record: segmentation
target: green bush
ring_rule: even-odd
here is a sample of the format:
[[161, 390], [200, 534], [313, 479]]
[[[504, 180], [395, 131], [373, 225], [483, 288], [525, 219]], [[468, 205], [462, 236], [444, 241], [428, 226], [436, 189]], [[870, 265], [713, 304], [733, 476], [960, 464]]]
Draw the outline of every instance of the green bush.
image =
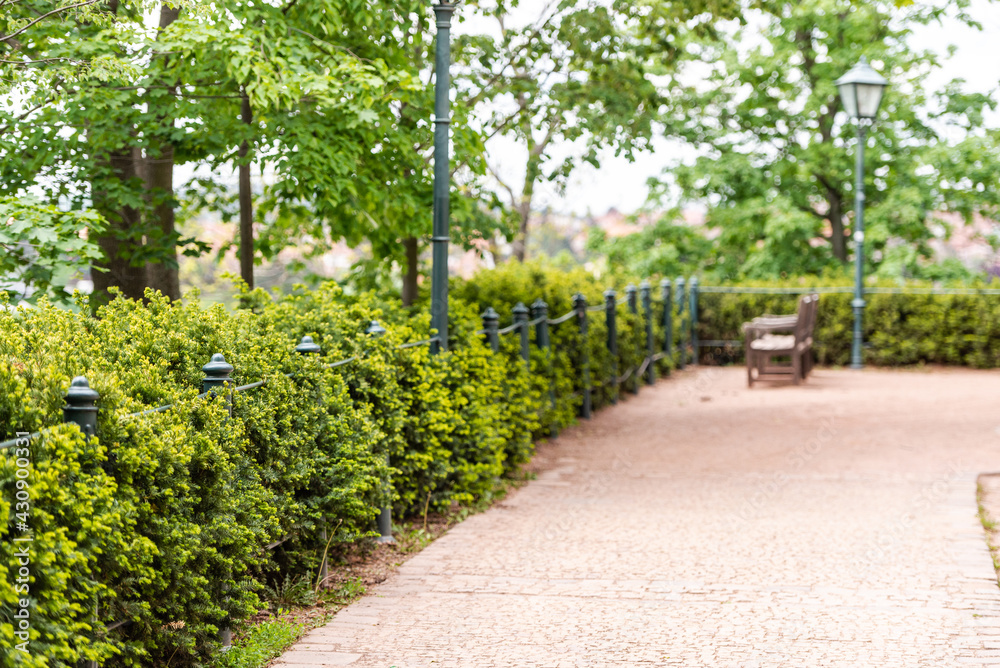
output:
[[[608, 355], [603, 312], [589, 314], [590, 336], [582, 343], [576, 318], [550, 328], [554, 347], [548, 356], [532, 342], [530, 366], [521, 361], [517, 334], [504, 336], [499, 354], [491, 353], [479, 333], [481, 312], [490, 304], [508, 318], [513, 303], [545, 299], [554, 318], [571, 310], [573, 293], [582, 292], [591, 304], [602, 304], [602, 288], [593, 277], [529, 265], [507, 267], [452, 285], [449, 353], [433, 357], [425, 345], [400, 350], [400, 344], [430, 337], [428, 317], [382, 303], [374, 294], [347, 296], [333, 284], [275, 299], [260, 290], [244, 294], [237, 312], [147, 294], [146, 303], [117, 298], [91, 316], [89, 303], [70, 313], [42, 301], [37, 308], [0, 309], [0, 418], [6, 440], [20, 431], [42, 432], [24, 452], [12, 450], [0, 459], [0, 510], [7, 518], [0, 543], [0, 644], [14, 648], [17, 601], [26, 594], [31, 602], [30, 653], [5, 652], [3, 666], [72, 666], [87, 658], [106, 666], [198, 666], [219, 653], [219, 633], [260, 611], [265, 589], [315, 571], [325, 547], [323, 532], [339, 543], [369, 535], [380, 507], [390, 501], [396, 513], [415, 513], [488, 499], [502, 477], [530, 459], [535, 439], [557, 432], [575, 419], [582, 398], [582, 354], [588, 354], [596, 408], [614, 399], [612, 376], [638, 366], [646, 352], [642, 317], [618, 306], [619, 356]], [[17, 458], [30, 458], [31, 593], [16, 592], [17, 508]], [[75, 426], [61, 424], [65, 390], [76, 375], [84, 375], [100, 394], [97, 436], [86, 441]], [[235, 385], [263, 382], [262, 388], [200, 397], [202, 366], [218, 351], [233, 365]], [[298, 355], [293, 348], [307, 334], [323, 348], [320, 355]], [[380, 338], [365, 334], [371, 320], [383, 321], [388, 332]], [[663, 326], [656, 323], [657, 351], [663, 347]], [[172, 410], [133, 415], [169, 403]], [[354, 362], [330, 370], [329, 363], [348, 358]], [[659, 370], [668, 372], [673, 360], [664, 359]]]
[[[988, 294], [927, 294], [902, 288], [905, 292], [867, 294], [863, 322], [865, 363], [880, 366], [895, 366], [919, 364], [937, 364], [989, 368], [1000, 367], [1000, 347], [994, 344], [1000, 334], [1000, 296]], [[701, 293], [699, 301], [699, 337], [703, 340], [742, 341], [741, 324], [763, 313], [794, 313], [799, 295], [792, 294], [745, 294]], [[844, 365], [850, 362], [853, 325], [852, 293], [827, 293], [820, 296], [814, 340], [815, 355], [820, 364]], [[830, 287], [834, 285], [809, 279], [779, 282], [742, 284], [742, 287]], [[726, 351], [717, 348], [703, 350], [703, 358], [725, 356]], [[868, 286], [900, 289], [897, 285], [885, 283]], [[930, 288], [930, 284], [909, 284], [907, 288]], [[738, 290], [740, 285], [728, 286]]]

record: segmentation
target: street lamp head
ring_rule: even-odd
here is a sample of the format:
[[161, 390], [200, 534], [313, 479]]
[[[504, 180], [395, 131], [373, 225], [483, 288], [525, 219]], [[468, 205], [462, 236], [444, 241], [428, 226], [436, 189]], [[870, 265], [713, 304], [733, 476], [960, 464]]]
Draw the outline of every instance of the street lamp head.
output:
[[871, 67], [863, 56], [858, 63], [835, 83], [838, 88], [845, 110], [851, 118], [873, 120], [879, 108], [884, 91], [889, 82]]

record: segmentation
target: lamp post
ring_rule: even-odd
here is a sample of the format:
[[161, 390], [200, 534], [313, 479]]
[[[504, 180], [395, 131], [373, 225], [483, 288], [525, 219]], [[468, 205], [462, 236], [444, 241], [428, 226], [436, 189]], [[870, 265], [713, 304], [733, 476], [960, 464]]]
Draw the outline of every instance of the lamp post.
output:
[[431, 327], [436, 330], [437, 341], [432, 345], [432, 352], [436, 354], [448, 350], [448, 268], [450, 172], [449, 144], [450, 104], [449, 94], [450, 44], [450, 29], [452, 17], [457, 5], [451, 2], [442, 2], [434, 6], [437, 30], [435, 70], [436, 74], [435, 91], [434, 179], [433, 202]]
[[850, 117], [856, 121], [858, 141], [856, 155], [855, 182], [855, 221], [853, 238], [855, 242], [855, 291], [852, 303], [854, 314], [854, 325], [851, 362], [851, 368], [863, 369], [862, 348], [862, 318], [865, 305], [863, 281], [864, 239], [864, 150], [867, 128], [873, 123], [888, 81], [871, 68], [863, 56], [858, 63], [835, 83], [845, 110]]

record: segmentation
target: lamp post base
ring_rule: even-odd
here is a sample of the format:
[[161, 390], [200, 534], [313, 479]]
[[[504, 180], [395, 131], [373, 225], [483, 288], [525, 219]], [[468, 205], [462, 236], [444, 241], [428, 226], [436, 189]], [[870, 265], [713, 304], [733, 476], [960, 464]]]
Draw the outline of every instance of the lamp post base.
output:
[[852, 305], [854, 313], [853, 338], [852, 342], [851, 369], [861, 369], [864, 367], [863, 360], [863, 333], [862, 324], [863, 310], [865, 306], [865, 302], [861, 295], [863, 290], [859, 276], [857, 288], [857, 295], [852, 301]]

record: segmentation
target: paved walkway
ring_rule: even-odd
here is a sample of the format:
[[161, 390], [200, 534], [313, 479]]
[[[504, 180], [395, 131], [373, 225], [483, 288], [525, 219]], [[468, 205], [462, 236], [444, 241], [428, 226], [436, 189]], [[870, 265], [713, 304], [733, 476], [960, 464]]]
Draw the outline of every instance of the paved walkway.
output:
[[685, 666], [716, 667], [1000, 666], [1000, 593], [976, 513], [976, 475], [1000, 469], [1000, 373], [967, 371], [818, 370], [805, 387], [760, 385], [750, 392], [740, 369], [703, 369], [682, 373], [568, 431], [540, 453], [540, 477], [498, 506], [461, 524], [401, 567], [399, 572], [286, 653], [277, 666], [352, 666], [356, 668]]

